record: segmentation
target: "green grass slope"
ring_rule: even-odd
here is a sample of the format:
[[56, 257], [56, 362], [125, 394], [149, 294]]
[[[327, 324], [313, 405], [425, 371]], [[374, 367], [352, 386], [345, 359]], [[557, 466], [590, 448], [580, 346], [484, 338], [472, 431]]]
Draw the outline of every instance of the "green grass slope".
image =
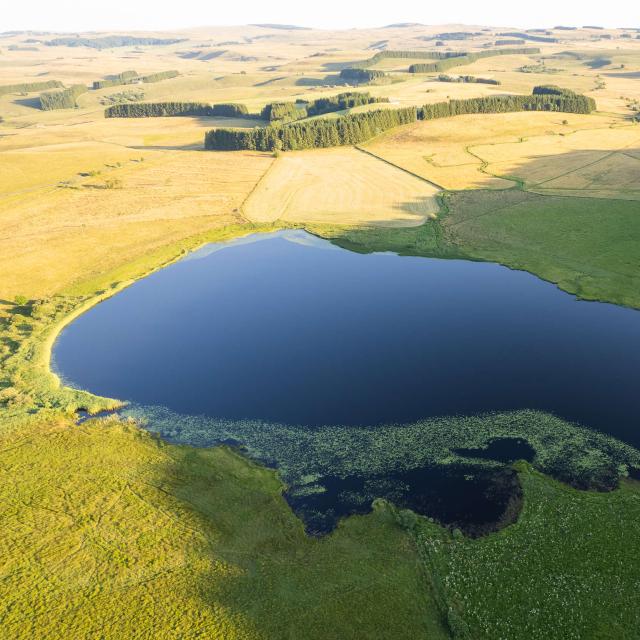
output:
[[[152, 265], [145, 262], [74, 292], [47, 302], [19, 304], [3, 322], [0, 433], [0, 619], [4, 635], [13, 638], [292, 638], [447, 638], [479, 639], [639, 637], [637, 559], [640, 549], [638, 485], [626, 480], [618, 491], [600, 494], [577, 491], [523, 467], [521, 475], [526, 504], [519, 522], [498, 533], [473, 541], [380, 503], [369, 516], [348, 518], [326, 539], [309, 538], [281, 496], [283, 485], [274, 471], [259, 467], [227, 448], [196, 449], [163, 443], [133, 425], [112, 420], [74, 425], [70, 412], [93, 399], [59, 387], [46, 370], [46, 350], [53, 328], [63, 317], [112, 284], [146, 273]], [[407, 254], [492, 260], [534, 272], [584, 297], [604, 299], [639, 307], [637, 203], [543, 196], [516, 191], [449, 194], [441, 220], [417, 228], [383, 229], [314, 228], [318, 232], [356, 251], [389, 250]], [[172, 252], [148, 259], [156, 265], [173, 258]], [[95, 398], [95, 409], [110, 404]]]
[[413, 539], [399, 527], [383, 505], [368, 516], [351, 518], [325, 539], [308, 538], [281, 495], [283, 486], [274, 471], [257, 466], [227, 448], [199, 449], [167, 445], [135, 427], [112, 420], [74, 425], [67, 420], [42, 418], [0, 441], [2, 464], [0, 471], [0, 517], [4, 525], [0, 543], [0, 617], [3, 637], [15, 639], [148, 638], [321, 638], [446, 638], [418, 561]]

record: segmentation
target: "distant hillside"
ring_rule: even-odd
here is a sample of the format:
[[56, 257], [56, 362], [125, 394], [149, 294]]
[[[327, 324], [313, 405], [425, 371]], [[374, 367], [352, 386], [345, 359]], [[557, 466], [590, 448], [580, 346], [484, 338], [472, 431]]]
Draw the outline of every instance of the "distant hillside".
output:
[[252, 26], [264, 28], [278, 29], [287, 30], [310, 30], [310, 28], [301, 26], [293, 25], [280, 24], [262, 23], [249, 24], [249, 26]]
[[384, 26], [380, 28], [408, 28], [412, 27], [427, 26], [421, 23], [411, 22], [406, 22], [404, 23], [395, 23]]
[[129, 46], [148, 46], [169, 45], [185, 41], [187, 39], [170, 39], [113, 35], [93, 38], [72, 37], [58, 37], [44, 43], [48, 46], [59, 46], [80, 47], [82, 46], [97, 49], [102, 49]]

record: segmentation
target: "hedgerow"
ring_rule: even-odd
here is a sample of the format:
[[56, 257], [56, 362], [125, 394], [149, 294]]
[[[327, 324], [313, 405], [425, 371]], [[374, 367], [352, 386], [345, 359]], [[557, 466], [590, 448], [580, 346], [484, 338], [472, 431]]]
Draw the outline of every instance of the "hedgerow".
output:
[[438, 75], [438, 80], [442, 82], [449, 82], [472, 83], [478, 83], [496, 85], [500, 85], [501, 83], [499, 80], [490, 78], [485, 78], [468, 75], [454, 76], [444, 74]]
[[383, 78], [386, 76], [385, 72], [378, 70], [373, 70], [361, 68], [348, 68], [340, 70], [340, 77], [343, 81], [348, 82], [357, 83], [357, 84], [370, 82], [374, 80]]
[[[589, 113], [595, 109], [595, 101], [591, 98], [568, 91], [558, 95], [553, 93], [526, 95], [505, 95], [484, 97], [429, 104], [417, 109], [413, 107], [372, 111], [348, 115], [334, 119], [311, 120], [281, 124], [249, 130], [215, 129], [205, 134], [205, 148], [211, 150], [250, 150], [273, 151], [276, 147], [281, 150], [290, 150], [327, 147], [354, 144], [363, 142], [391, 128], [419, 120], [427, 120], [465, 114], [496, 113], [523, 111], [551, 111], [575, 113]], [[136, 105], [119, 105], [111, 108], [132, 107]]]
[[0, 96], [13, 93], [25, 93], [39, 91], [45, 91], [51, 89], [62, 88], [63, 86], [62, 82], [55, 80], [49, 80], [49, 81], [26, 83], [22, 83], [0, 86]]
[[484, 58], [502, 55], [528, 55], [540, 53], [540, 49], [535, 47], [523, 47], [519, 48], [514, 48], [494, 49], [450, 57], [445, 59], [430, 63], [417, 63], [409, 66], [409, 73], [430, 73], [444, 71], [453, 67], [466, 65]]
[[188, 102], [157, 102], [155, 103], [136, 103], [115, 105], [108, 107], [105, 111], [105, 118], [128, 118], [151, 117], [194, 116], [239, 117], [248, 117], [248, 111], [245, 105], [232, 103], [220, 104], [212, 104]]
[[42, 110], [69, 109], [77, 107], [77, 97], [89, 90], [85, 85], [74, 85], [70, 87], [59, 91], [46, 92], [40, 95], [40, 104]]

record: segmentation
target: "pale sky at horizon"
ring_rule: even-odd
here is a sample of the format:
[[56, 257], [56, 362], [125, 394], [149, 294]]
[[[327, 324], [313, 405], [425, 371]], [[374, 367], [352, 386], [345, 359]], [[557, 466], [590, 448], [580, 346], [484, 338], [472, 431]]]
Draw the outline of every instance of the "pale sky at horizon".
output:
[[455, 2], [431, 3], [415, 0], [383, 4], [378, 0], [359, 2], [344, 0], [307, 1], [301, 0], [245, 0], [222, 7], [223, 1], [215, 4], [210, 0], [182, 0], [169, 6], [160, 0], [111, 0], [107, 3], [72, 0], [32, 0], [20, 3], [12, 0], [9, 8], [3, 8], [0, 23], [0, 30], [100, 31], [133, 29], [140, 30], [172, 30], [191, 27], [241, 25], [252, 23], [282, 23], [321, 28], [377, 27], [397, 22], [418, 22], [431, 25], [461, 23], [470, 25], [505, 26], [528, 28], [538, 27], [598, 25], [610, 28], [621, 27], [640, 27], [640, 20], [633, 19], [629, 1], [612, 0], [606, 3], [588, 3], [569, 0], [562, 2], [543, 0], [529, 3], [488, 0], [459, 0]]

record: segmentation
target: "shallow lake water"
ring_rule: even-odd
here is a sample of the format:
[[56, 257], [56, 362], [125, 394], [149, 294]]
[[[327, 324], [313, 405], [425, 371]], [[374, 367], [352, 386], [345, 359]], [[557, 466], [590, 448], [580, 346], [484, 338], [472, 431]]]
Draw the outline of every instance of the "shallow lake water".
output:
[[310, 428], [322, 425], [370, 425], [407, 422], [428, 417], [518, 409], [538, 409], [606, 432], [635, 445], [640, 445], [640, 395], [636, 385], [640, 372], [640, 312], [613, 305], [581, 301], [532, 275], [489, 263], [349, 252], [301, 231], [284, 231], [206, 247], [136, 283], [82, 315], [63, 331], [54, 347], [53, 367], [69, 385], [143, 405], [162, 405], [179, 414], [207, 416], [227, 420], [258, 420]]

